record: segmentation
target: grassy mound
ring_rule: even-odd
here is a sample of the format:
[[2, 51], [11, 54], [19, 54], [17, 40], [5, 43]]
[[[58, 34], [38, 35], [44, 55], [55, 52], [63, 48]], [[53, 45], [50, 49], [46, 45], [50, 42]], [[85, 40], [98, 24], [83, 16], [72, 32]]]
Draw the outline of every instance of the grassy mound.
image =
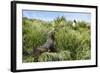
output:
[[43, 21], [41, 20], [33, 19], [23, 18], [23, 41], [22, 39], [23, 43], [23, 62], [34, 62], [33, 51], [36, 48], [42, 45], [46, 42], [47, 38], [47, 35], [50, 30], [55, 29], [57, 30], [55, 35], [56, 41], [55, 39], [56, 45], [56, 47], [58, 52], [53, 52], [55, 53], [50, 52], [46, 52], [42, 54], [39, 58], [39, 62], [50, 61], [55, 61], [72, 60], [83, 60], [90, 59], [91, 57], [91, 40], [90, 35], [91, 37], [90, 28], [90, 24], [86, 22], [82, 21], [78, 21], [75, 27], [72, 26], [72, 21], [67, 20], [63, 17], [59, 18], [57, 18], [54, 20], [50, 22]]

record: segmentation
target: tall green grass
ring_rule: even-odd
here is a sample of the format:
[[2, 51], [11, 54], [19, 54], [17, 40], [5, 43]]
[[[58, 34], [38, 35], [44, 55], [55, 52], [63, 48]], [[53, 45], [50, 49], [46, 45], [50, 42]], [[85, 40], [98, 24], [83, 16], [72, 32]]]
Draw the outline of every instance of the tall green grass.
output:
[[42, 54], [39, 58], [39, 62], [52, 61], [56, 61], [73, 60], [83, 60], [90, 59], [91, 57], [91, 40], [90, 35], [91, 37], [90, 28], [90, 24], [84, 21], [78, 21], [75, 27], [72, 26], [72, 21], [67, 20], [62, 16], [63, 17], [58, 17], [52, 21], [50, 22], [43, 21], [41, 20], [33, 19], [29, 19], [24, 17], [23, 20], [23, 41], [22, 39], [23, 45], [23, 62], [34, 62], [33, 51], [33, 50], [42, 45], [46, 42], [48, 33], [50, 30], [55, 29], [56, 33], [55, 35], [56, 41], [55, 39], [57, 52], [46, 52]]

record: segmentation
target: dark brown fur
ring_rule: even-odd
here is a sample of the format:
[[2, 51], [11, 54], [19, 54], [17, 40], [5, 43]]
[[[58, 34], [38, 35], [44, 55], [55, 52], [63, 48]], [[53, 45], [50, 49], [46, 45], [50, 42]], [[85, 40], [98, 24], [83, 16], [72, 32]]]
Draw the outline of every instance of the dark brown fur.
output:
[[56, 52], [55, 43], [55, 32], [53, 31], [48, 34], [48, 38], [46, 42], [41, 46], [35, 49], [34, 50], [34, 54], [33, 52], [34, 56], [34, 57], [37, 63], [38, 59], [38, 58], [42, 53], [47, 52]]

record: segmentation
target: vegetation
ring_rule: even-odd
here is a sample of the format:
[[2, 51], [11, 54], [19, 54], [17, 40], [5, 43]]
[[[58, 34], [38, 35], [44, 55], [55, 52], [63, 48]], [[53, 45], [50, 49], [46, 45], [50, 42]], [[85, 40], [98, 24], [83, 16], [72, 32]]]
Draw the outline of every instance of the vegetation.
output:
[[39, 62], [53, 61], [57, 61], [72, 60], [83, 60], [90, 59], [91, 57], [91, 39], [90, 34], [91, 36], [90, 29], [90, 24], [84, 21], [78, 21], [75, 26], [72, 26], [73, 21], [72, 21], [65, 19], [65, 17], [61, 16], [63, 17], [58, 17], [52, 21], [48, 22], [42, 20], [34, 19], [29, 19], [25, 17], [23, 17], [23, 29], [22, 27], [23, 33], [23, 37], [22, 41], [23, 43], [23, 62], [34, 62], [33, 51], [36, 48], [42, 45], [46, 42], [47, 38], [47, 35], [50, 30], [55, 29], [56, 33], [55, 34], [56, 41], [55, 39], [57, 52], [46, 52], [40, 55], [39, 60]]

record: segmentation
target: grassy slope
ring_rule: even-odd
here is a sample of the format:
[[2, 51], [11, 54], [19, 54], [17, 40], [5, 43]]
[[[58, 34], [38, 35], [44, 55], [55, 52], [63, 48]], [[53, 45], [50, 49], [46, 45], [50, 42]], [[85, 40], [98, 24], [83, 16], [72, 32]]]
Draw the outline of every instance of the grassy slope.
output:
[[[45, 42], [47, 38], [47, 34], [50, 30], [55, 29], [57, 29], [55, 36], [56, 38], [56, 47], [58, 51], [59, 52], [52, 53], [46, 52], [42, 54], [39, 58], [40, 63], [41, 62], [48, 61], [55, 61], [72, 60], [83, 60], [90, 59], [91, 57], [91, 52], [89, 51], [91, 51], [90, 47], [91, 49], [90, 41], [91, 43], [90, 38], [91, 40], [90, 35], [90, 25], [89, 27], [88, 23], [82, 21], [77, 23], [75, 27], [72, 26], [72, 21], [67, 21], [63, 16], [62, 18], [58, 18], [51, 22], [46, 22], [41, 20], [31, 19], [23, 18], [23, 62], [34, 62], [33, 51], [32, 53], [33, 49], [34, 49], [40, 46], [44, 43], [45, 43]], [[65, 27], [60, 27], [63, 25]]]

